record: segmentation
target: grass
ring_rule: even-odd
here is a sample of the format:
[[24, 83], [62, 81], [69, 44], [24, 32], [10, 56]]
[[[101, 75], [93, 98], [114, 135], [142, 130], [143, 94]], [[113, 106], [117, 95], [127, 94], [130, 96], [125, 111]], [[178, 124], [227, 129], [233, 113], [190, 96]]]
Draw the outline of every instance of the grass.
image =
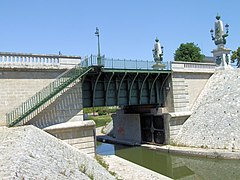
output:
[[111, 120], [112, 120], [111, 115], [103, 115], [99, 116], [88, 116], [89, 121], [90, 120], [92, 120], [96, 123], [96, 127], [99, 127], [107, 125]]
[[98, 155], [95, 157], [98, 163], [108, 171], [111, 175], [115, 176], [117, 180], [120, 179], [116, 176], [118, 175], [114, 172], [109, 170], [109, 165], [105, 162], [101, 156]]

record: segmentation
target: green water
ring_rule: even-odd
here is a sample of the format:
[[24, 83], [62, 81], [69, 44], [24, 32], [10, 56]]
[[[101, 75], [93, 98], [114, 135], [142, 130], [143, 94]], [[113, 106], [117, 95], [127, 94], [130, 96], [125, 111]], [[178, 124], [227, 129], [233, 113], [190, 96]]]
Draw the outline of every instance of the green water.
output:
[[166, 153], [161, 152], [142, 147], [132, 147], [115, 145], [103, 143], [99, 143], [97, 149], [97, 153], [101, 155], [115, 155], [137, 164], [174, 179], [182, 179], [213, 180], [231, 180], [240, 179], [240, 160], [223, 160], [202, 158], [173, 155]]

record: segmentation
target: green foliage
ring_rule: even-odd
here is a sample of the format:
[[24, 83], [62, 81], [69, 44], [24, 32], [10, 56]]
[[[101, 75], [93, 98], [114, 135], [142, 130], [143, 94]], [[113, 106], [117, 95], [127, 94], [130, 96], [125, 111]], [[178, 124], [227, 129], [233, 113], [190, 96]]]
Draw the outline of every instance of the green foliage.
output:
[[114, 106], [115, 107], [105, 107], [85, 108], [83, 109], [84, 113], [93, 114], [95, 113], [93, 112], [97, 112], [97, 113], [96, 117], [95, 115], [89, 115], [88, 118], [89, 120], [93, 120], [95, 123], [97, 128], [98, 127], [105, 126], [112, 120], [111, 115], [111, 114], [116, 112], [119, 108]]
[[233, 62], [237, 61], [237, 66], [239, 69], [240, 65], [240, 47], [238, 47], [237, 51], [233, 51], [232, 53], [231, 60]]
[[84, 113], [88, 113], [89, 115], [89, 113], [98, 112], [98, 115], [105, 115], [109, 114], [114, 113], [118, 110], [118, 107], [93, 107], [95, 108], [91, 107], [89, 108], [85, 108], [83, 109]]
[[93, 120], [95, 122], [96, 126], [97, 127], [101, 127], [106, 125], [112, 120], [111, 115], [103, 115], [99, 116], [88, 116], [89, 121], [90, 120]]
[[180, 61], [197, 62], [201, 62], [205, 56], [202, 53], [201, 55], [201, 50], [198, 46], [193, 43], [185, 43], [187, 44], [182, 43], [179, 48], [175, 51], [174, 58], [175, 61]]

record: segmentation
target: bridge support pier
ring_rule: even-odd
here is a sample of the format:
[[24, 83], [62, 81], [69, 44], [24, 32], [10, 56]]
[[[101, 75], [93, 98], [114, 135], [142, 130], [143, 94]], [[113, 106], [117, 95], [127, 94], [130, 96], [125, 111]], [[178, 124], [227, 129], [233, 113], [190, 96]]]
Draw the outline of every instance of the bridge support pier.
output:
[[166, 108], [161, 107], [160, 109], [157, 105], [136, 105], [134, 106], [127, 106], [123, 109], [118, 111], [113, 117], [113, 133], [116, 139], [119, 140], [129, 142], [132, 144], [150, 143], [159, 144], [166, 144], [168, 141], [167, 136], [169, 128], [167, 118], [167, 114]]

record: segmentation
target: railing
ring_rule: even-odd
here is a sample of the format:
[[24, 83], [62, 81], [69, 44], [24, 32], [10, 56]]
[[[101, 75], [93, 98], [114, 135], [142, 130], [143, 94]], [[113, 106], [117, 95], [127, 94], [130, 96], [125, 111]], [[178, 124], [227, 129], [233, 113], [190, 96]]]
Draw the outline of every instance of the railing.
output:
[[[112, 59], [108, 58], [102, 57], [98, 59], [97, 56], [95, 56], [91, 55], [83, 60], [82, 61], [80, 56], [76, 56], [54, 55], [48, 55], [17, 53], [0, 52], [0, 67], [7, 68], [71, 68], [80, 63], [85, 67], [92, 66], [104, 66], [105, 68], [118, 69], [144, 69], [148, 70], [152, 69], [152, 66], [157, 63], [155, 61], [141, 60]], [[169, 63], [167, 62], [163, 62], [161, 63], [165, 65], [165, 69], [170, 69]]]
[[3, 67], [24, 67], [35, 68], [54, 67], [58, 68], [62, 65], [67, 66], [69, 63], [66, 63], [66, 59], [68, 62], [72, 61], [76, 61], [74, 62], [72, 62], [71, 65], [75, 65], [80, 63], [81, 59], [81, 57], [77, 56], [54, 55], [48, 55], [32, 54], [16, 53], [0, 52], [0, 66]]
[[[113, 59], [102, 57], [98, 59], [98, 57], [96, 56], [91, 55], [91, 56], [85, 58], [82, 62], [82, 66], [86, 67], [89, 66], [103, 66], [104, 68], [119, 69], [140, 69], [151, 70], [153, 69], [152, 66], [157, 63], [155, 61], [141, 60], [135, 60], [117, 59]], [[165, 68], [163, 69], [169, 69], [169, 63], [167, 62], [163, 62], [161, 63], [165, 65]]]
[[63, 75], [51, 83], [46, 87], [37, 93], [25, 102], [11, 112], [6, 114], [6, 118], [8, 126], [11, 127], [19, 123], [25, 124], [28, 120], [26, 117], [27, 117], [33, 112], [53, 97], [74, 81], [85, 74], [92, 69], [90, 68], [83, 68], [79, 65], [78, 65], [73, 68], [69, 70]]
[[201, 71], [208, 72], [206, 71], [213, 72], [215, 70], [216, 66], [216, 64], [214, 63], [205, 63], [197, 62], [193, 62], [173, 61], [175, 62], [171, 62], [171, 69], [174, 71]]

